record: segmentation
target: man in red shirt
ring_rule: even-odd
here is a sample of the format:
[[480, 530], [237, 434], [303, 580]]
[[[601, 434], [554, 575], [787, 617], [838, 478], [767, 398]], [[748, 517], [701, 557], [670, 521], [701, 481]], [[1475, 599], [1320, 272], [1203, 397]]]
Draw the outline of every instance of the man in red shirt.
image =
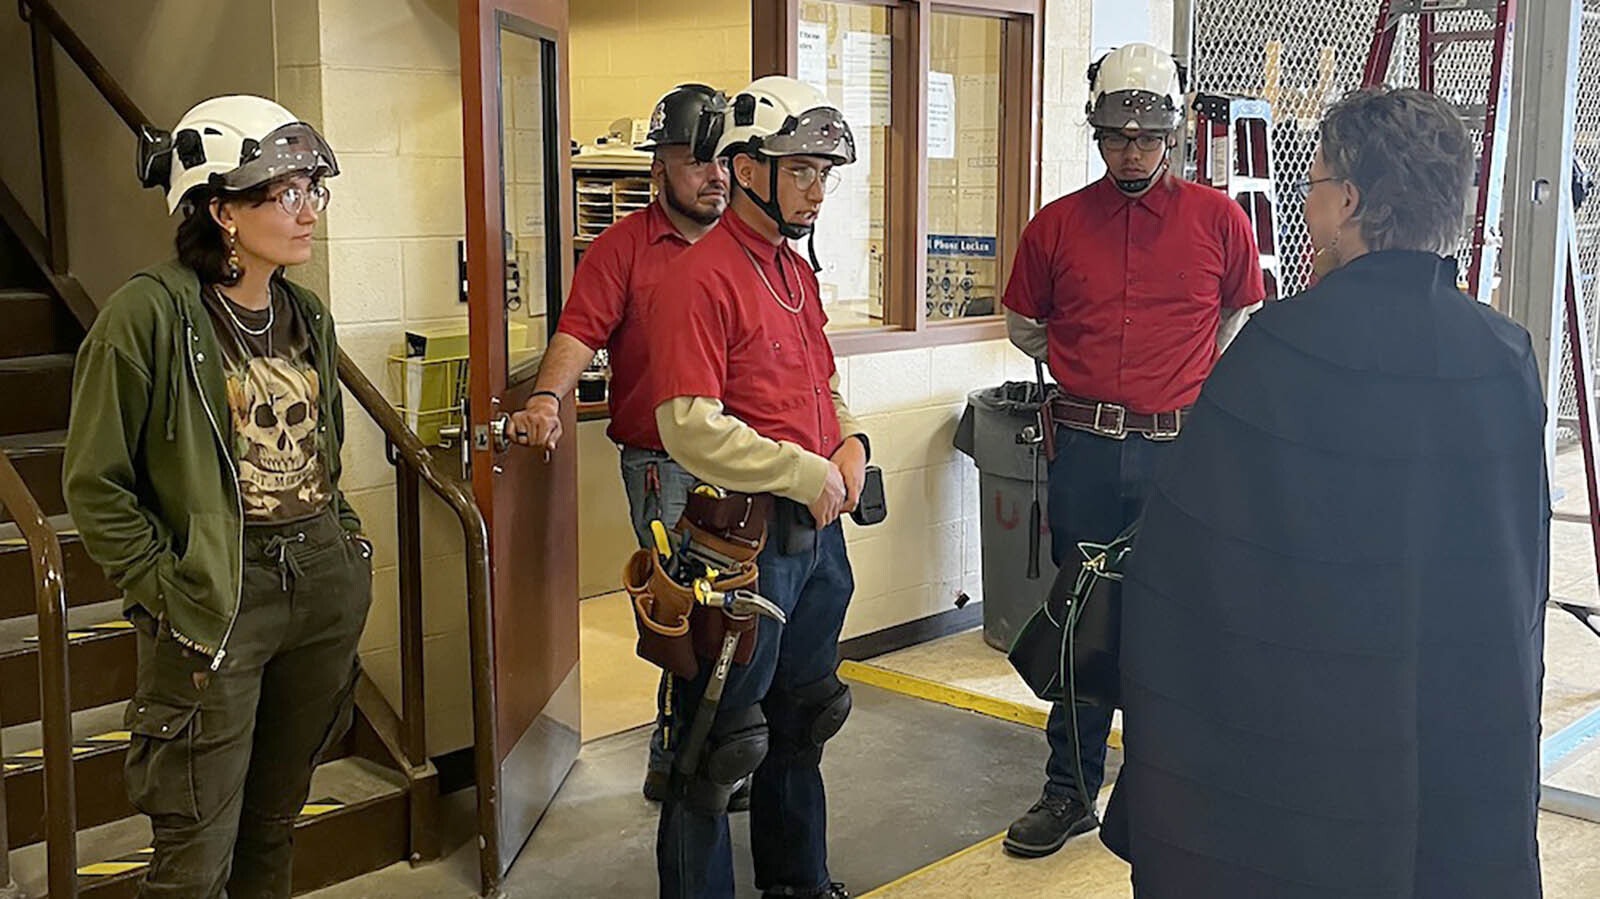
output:
[[[785, 625], [762, 617], [752, 661], [731, 668], [701, 763], [695, 771], [674, 775], [673, 794], [663, 805], [656, 855], [662, 899], [733, 899], [735, 889], [725, 802], [734, 781], [753, 770], [750, 825], [756, 884], [766, 898], [848, 899], [848, 891], [829, 877], [826, 849], [826, 803], [820, 767], [823, 743], [837, 733], [850, 709], [850, 690], [837, 678], [837, 643], [854, 584], [838, 516], [853, 509], [864, 482], [869, 445], [841, 399], [816, 274], [786, 242], [809, 234], [837, 166], [855, 161], [854, 141], [842, 116], [818, 90], [788, 77], [772, 76], [755, 81], [732, 102], [719, 145], [738, 184], [729, 213], [712, 233], [681, 257], [670, 282], [664, 281], [653, 294], [649, 316], [651, 365], [657, 424], [668, 452], [699, 479], [731, 490], [775, 495], [775, 510], [759, 565], [758, 592], [786, 613]], [[674, 733], [684, 733], [711, 671], [706, 664], [697, 679], [674, 681]]]
[[[1131, 44], [1106, 55], [1091, 71], [1090, 123], [1108, 171], [1104, 178], [1043, 208], [1024, 231], [1004, 299], [1011, 338], [1019, 348], [1048, 364], [1058, 386], [1050, 405], [1055, 428], [1049, 475], [1048, 510], [1054, 560], [1059, 567], [1076, 566], [1086, 557], [1083, 545], [1109, 543], [1137, 518], [1154, 466], [1182, 429], [1185, 410], [1193, 404], [1219, 353], [1265, 294], [1253, 231], [1242, 209], [1221, 191], [1180, 180], [1168, 170], [1185, 104], [1180, 72], [1170, 56], [1149, 45]], [[1055, 852], [1072, 836], [1098, 827], [1094, 800], [1102, 784], [1113, 711], [1106, 706], [1055, 704], [1047, 728], [1050, 756], [1042, 799], [1010, 827], [1004, 845], [1013, 854], [1034, 858]]]
[[[646, 337], [641, 321], [644, 300], [682, 252], [713, 229], [727, 205], [728, 176], [721, 161], [697, 162], [692, 145], [697, 124], [706, 110], [720, 110], [724, 96], [705, 85], [685, 84], [664, 95], [655, 107], [647, 139], [638, 149], [654, 152], [651, 172], [657, 188], [657, 201], [604, 230], [582, 257], [553, 337], [541, 364], [535, 387], [523, 409], [513, 414], [514, 438], [526, 446], [554, 448], [562, 437], [559, 405], [602, 347], [608, 350], [611, 371], [608, 437], [619, 445], [622, 477], [629, 501], [632, 523], [641, 546], [653, 545], [649, 522], [658, 519], [675, 526], [695, 479], [667, 456], [657, 432], [646, 367]], [[652, 740], [644, 795], [659, 802], [666, 794], [672, 757], [663, 749], [660, 722]], [[736, 797], [735, 807], [744, 808], [748, 794]]]

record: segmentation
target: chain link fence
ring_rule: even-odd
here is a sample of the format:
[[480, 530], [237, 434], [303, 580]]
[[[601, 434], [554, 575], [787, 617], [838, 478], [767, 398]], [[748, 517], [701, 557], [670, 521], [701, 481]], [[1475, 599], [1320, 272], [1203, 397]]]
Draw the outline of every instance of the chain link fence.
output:
[[1279, 243], [1282, 280], [1280, 295], [1288, 296], [1306, 289], [1311, 275], [1312, 252], [1295, 185], [1307, 178], [1317, 143], [1317, 125], [1326, 106], [1348, 91], [1359, 87], [1381, 0], [1354, 0], [1341, 4], [1337, 13], [1320, 4], [1271, 2], [1267, 0], [1196, 0], [1192, 82], [1197, 91], [1264, 98], [1273, 109], [1273, 167], [1277, 182]]
[[[1316, 147], [1316, 126], [1325, 107], [1359, 86], [1378, 20], [1387, 0], [1354, 0], [1341, 4], [1337, 13], [1315, 4], [1284, 4], [1262, 0], [1196, 0], [1193, 81], [1196, 90], [1266, 98], [1272, 105], [1274, 165], [1280, 203], [1279, 218], [1283, 295], [1288, 296], [1309, 286], [1312, 251], [1294, 185], [1307, 177]], [[1433, 91], [1461, 108], [1475, 143], [1480, 143], [1492, 64], [1492, 44], [1480, 41], [1447, 44], [1435, 58]], [[1600, 177], [1600, 0], [1582, 0], [1584, 9], [1576, 115], [1575, 153], [1579, 162]], [[1596, 338], [1600, 300], [1600, 196], [1578, 210], [1578, 236], [1592, 347]], [[1407, 86], [1419, 85], [1417, 15], [1403, 16], [1395, 37], [1387, 84]], [[1455, 10], [1435, 13], [1435, 33], [1493, 30], [1494, 10]], [[1577, 410], [1569, 347], [1563, 328], [1561, 364], [1563, 381], [1559, 407], [1563, 436], [1571, 438]], [[1466, 271], [1471, 232], [1464, 233], [1458, 255]], [[1499, 223], [1492, 223], [1491, 239], [1499, 239]]]
[[[1600, 0], [1584, 0], [1575, 113], [1574, 163], [1600, 175]], [[1600, 197], [1591, 197], [1576, 212], [1577, 238], [1579, 249], [1579, 271], [1583, 274], [1580, 286], [1588, 300], [1585, 305], [1591, 351], [1596, 346], [1597, 326], [1596, 306], [1600, 306], [1600, 296], [1596, 290], [1596, 275], [1600, 270]], [[1559, 410], [1560, 435], [1564, 439], [1576, 439], [1577, 398], [1571, 362], [1572, 346], [1562, 326], [1560, 365], [1562, 382]], [[1594, 374], [1591, 370], [1588, 380], [1593, 391]]]

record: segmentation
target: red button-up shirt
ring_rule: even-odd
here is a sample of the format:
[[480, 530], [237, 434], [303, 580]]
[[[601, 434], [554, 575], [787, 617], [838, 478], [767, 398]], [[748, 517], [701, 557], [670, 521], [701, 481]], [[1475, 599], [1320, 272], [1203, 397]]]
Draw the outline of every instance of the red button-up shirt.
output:
[[556, 329], [594, 350], [607, 348], [611, 367], [608, 437], [619, 444], [662, 450], [646, 375], [647, 341], [642, 323], [642, 308], [655, 284], [662, 279], [679, 255], [691, 246], [691, 242], [675, 229], [658, 201], [603, 230], [582, 257]]
[[655, 405], [679, 397], [707, 397], [721, 400], [725, 411], [771, 440], [790, 442], [824, 457], [830, 457], [840, 444], [840, 428], [830, 388], [836, 364], [824, 330], [827, 320], [821, 306], [818, 281], [807, 263], [785, 242], [774, 246], [730, 210], [715, 228], [676, 260], [672, 277], [659, 283], [651, 298], [649, 315], [652, 391]]
[[1142, 198], [1129, 199], [1107, 178], [1044, 206], [1024, 230], [1003, 304], [1024, 317], [1046, 321], [1050, 370], [1064, 391], [1084, 398], [1121, 404], [1140, 414], [1169, 411], [1193, 405], [1218, 356], [1216, 340], [1222, 310], [1252, 306], [1266, 296], [1251, 222], [1240, 207], [1222, 191], [1167, 176]]

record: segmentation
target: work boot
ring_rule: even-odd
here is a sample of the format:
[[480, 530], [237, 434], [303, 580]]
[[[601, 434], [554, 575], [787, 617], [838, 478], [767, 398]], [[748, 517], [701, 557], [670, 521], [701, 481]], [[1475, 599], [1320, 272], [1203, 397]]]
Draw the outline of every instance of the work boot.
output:
[[1009, 828], [1003, 844], [1005, 850], [1010, 854], [1025, 858], [1035, 858], [1047, 856], [1059, 850], [1069, 838], [1095, 829], [1100, 823], [1093, 809], [1086, 808], [1080, 801], [1053, 796], [1047, 793]]
[[763, 892], [763, 899], [851, 899], [851, 894], [843, 883], [833, 882], [823, 887], [809, 890], [801, 890], [790, 887], [780, 887], [769, 890]]

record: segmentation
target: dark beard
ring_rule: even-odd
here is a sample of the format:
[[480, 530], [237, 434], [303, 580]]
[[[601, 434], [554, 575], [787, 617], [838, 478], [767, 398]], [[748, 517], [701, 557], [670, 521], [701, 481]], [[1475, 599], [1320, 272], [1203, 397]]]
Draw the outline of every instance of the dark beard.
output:
[[699, 211], [691, 207], [686, 207], [677, 201], [673, 185], [669, 178], [664, 178], [662, 198], [669, 208], [688, 219], [702, 226], [715, 225], [720, 218], [720, 213], [707, 213]]

